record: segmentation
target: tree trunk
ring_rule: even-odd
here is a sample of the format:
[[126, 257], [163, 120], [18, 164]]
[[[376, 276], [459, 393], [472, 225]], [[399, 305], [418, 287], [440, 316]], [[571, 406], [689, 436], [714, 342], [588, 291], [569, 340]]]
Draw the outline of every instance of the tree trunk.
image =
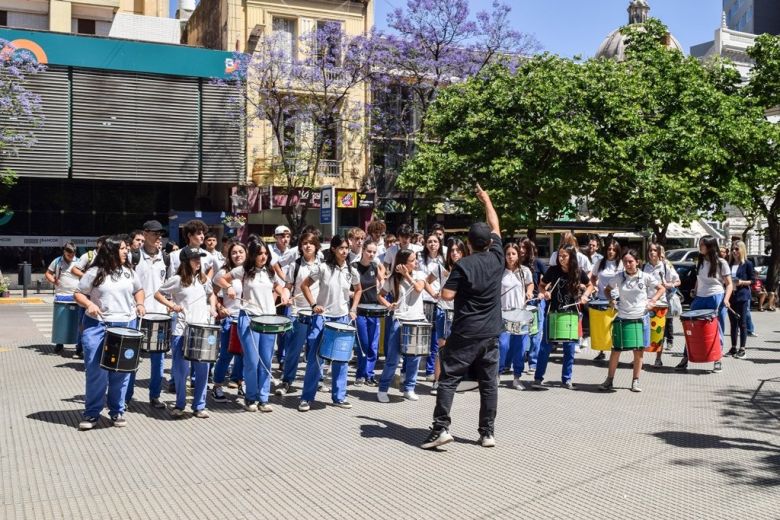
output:
[[527, 235], [529, 240], [530, 240], [536, 244], [537, 234], [537, 229], [535, 228], [529, 228], [527, 231]]
[[780, 280], [780, 216], [771, 210], [766, 216], [767, 218], [770, 241], [772, 249], [771, 254], [771, 262], [767, 274], [766, 287], [767, 285], [767, 292], [777, 291]]

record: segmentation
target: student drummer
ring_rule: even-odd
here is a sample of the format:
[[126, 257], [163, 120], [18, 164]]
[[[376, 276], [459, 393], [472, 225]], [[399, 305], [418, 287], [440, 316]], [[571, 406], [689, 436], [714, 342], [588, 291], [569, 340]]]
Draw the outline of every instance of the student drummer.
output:
[[[76, 275], [73, 270], [77, 263], [75, 256], [76, 250], [74, 243], [69, 241], [64, 244], [61, 255], [51, 262], [44, 276], [48, 282], [54, 285], [55, 291], [55, 301], [60, 302], [74, 302], [74, 294], [78, 288], [80, 276]], [[59, 354], [64, 348], [63, 344], [56, 344], [54, 352]], [[76, 347], [76, 351], [82, 351], [80, 335]], [[83, 316], [80, 312], [79, 317]]]

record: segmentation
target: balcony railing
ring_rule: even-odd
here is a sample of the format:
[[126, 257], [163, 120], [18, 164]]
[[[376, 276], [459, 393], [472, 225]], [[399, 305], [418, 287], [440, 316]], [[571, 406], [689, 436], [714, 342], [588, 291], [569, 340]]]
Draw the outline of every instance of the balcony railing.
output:
[[[320, 160], [317, 172], [318, 176], [328, 178], [339, 178], [342, 174], [342, 165], [340, 160]], [[304, 176], [308, 175], [308, 165], [307, 161], [290, 158], [285, 160], [287, 167], [285, 170], [296, 176]], [[282, 170], [281, 165], [281, 159], [275, 158], [272, 163], [273, 168], [278, 172]]]
[[337, 178], [341, 177], [342, 169], [341, 162], [337, 160], [320, 160], [318, 168], [318, 175], [324, 177], [333, 178]]

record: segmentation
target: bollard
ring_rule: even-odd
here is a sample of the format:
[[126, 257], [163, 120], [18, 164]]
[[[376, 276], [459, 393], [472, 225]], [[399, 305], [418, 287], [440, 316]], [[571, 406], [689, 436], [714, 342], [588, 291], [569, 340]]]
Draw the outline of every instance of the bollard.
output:
[[23, 286], [23, 297], [27, 299], [28, 293], [28, 288], [31, 284], [31, 264], [24, 262], [18, 265], [19, 269], [18, 284]]

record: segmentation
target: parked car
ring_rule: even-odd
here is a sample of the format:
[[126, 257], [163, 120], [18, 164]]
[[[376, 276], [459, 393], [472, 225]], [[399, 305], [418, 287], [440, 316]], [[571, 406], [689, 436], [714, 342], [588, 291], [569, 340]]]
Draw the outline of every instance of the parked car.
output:
[[671, 262], [680, 277], [681, 283], [678, 289], [683, 304], [690, 304], [692, 301], [691, 293], [695, 286], [697, 274], [696, 271], [696, 263], [689, 261], [685, 262]]
[[668, 261], [673, 263], [678, 262], [696, 262], [699, 254], [698, 249], [692, 248], [687, 249], [677, 249], [666, 251], [666, 258]]

